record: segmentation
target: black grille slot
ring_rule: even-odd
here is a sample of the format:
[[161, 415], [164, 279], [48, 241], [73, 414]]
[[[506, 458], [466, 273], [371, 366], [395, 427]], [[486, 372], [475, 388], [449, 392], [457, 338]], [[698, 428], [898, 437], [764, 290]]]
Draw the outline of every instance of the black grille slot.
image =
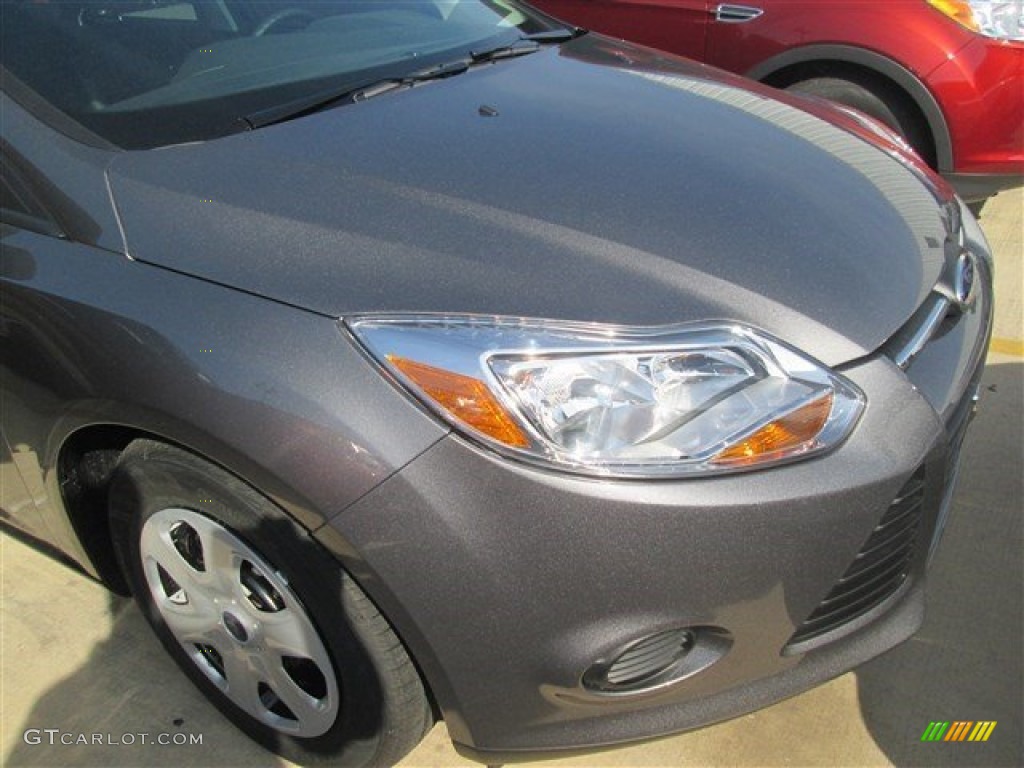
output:
[[607, 671], [607, 682], [615, 686], [626, 686], [638, 683], [665, 671], [686, 653], [692, 640], [690, 633], [684, 630], [676, 630], [656, 635], [638, 643], [622, 654]]
[[862, 615], [892, 595], [905, 581], [913, 557], [921, 517], [924, 494], [924, 470], [922, 466], [903, 486], [848, 569], [821, 603], [801, 625], [790, 639], [789, 645], [800, 643], [828, 632]]
[[[658, 633], [636, 642], [624, 650], [610, 663], [599, 662], [587, 670], [582, 681], [588, 689], [604, 692], [632, 692], [658, 685], [685, 671], [681, 664], [696, 642], [695, 629], [681, 628]], [[704, 639], [712, 641], [715, 637], [714, 633], [708, 633]], [[722, 643], [706, 642], [707, 647], [711, 648]], [[729, 647], [725, 644], [722, 652]], [[716, 654], [711, 660], [718, 659]]]

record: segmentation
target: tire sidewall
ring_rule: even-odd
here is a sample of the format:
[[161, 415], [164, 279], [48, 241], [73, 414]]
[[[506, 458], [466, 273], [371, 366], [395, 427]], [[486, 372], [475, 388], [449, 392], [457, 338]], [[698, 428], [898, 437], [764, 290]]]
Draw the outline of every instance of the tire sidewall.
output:
[[[367, 650], [359, 631], [359, 606], [353, 595], [357, 588], [333, 559], [286, 515], [235, 478], [183, 452], [157, 445], [139, 451], [127, 450], [111, 484], [111, 529], [117, 551], [140, 608], [166, 649], [188, 676], [233, 723], [266, 748], [303, 764], [330, 760], [332, 764], [358, 766], [372, 763], [386, 728], [384, 698], [371, 654]], [[262, 559], [282, 575], [307, 612], [326, 649], [334, 669], [340, 696], [338, 717], [328, 732], [313, 738], [293, 737], [263, 724], [231, 701], [195, 664], [167, 626], [150, 593], [139, 546], [143, 526], [155, 513], [170, 508], [186, 508], [219, 522], [258, 553]]]

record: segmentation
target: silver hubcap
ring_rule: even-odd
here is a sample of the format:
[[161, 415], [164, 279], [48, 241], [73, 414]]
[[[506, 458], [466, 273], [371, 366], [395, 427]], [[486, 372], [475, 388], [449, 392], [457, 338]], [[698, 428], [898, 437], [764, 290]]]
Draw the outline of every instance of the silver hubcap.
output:
[[286, 580], [245, 543], [217, 522], [187, 509], [169, 508], [154, 514], [143, 526], [140, 547], [147, 584], [165, 623], [197, 667], [233, 702], [262, 723], [294, 736], [311, 737], [322, 735], [332, 726], [338, 714], [339, 694], [333, 669], [325, 647], [301, 604], [289, 588]]

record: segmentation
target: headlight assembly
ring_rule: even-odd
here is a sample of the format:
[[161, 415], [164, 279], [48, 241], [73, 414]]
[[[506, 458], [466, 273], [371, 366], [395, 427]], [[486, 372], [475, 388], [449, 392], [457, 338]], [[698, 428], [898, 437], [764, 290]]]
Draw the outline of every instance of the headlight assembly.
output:
[[460, 432], [503, 453], [581, 473], [618, 476], [678, 476], [754, 468], [817, 454], [836, 446], [852, 431], [865, 403], [855, 386], [785, 344], [753, 329], [725, 324], [644, 328], [493, 317], [425, 316], [371, 316], [351, 319], [347, 324], [354, 335], [395, 379]]
[[929, 4], [970, 30], [986, 36], [999, 39], [1024, 41], [1024, 2], [1020, 0], [928, 0]]

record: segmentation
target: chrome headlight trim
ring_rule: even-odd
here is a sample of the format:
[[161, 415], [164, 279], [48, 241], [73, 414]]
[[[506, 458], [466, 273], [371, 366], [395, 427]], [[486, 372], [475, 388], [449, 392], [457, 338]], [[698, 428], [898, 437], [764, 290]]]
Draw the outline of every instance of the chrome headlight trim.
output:
[[760, 330], [730, 322], [644, 327], [493, 316], [419, 314], [361, 315], [345, 319], [347, 328], [389, 376], [461, 434], [504, 455], [568, 472], [609, 477], [687, 477], [754, 469], [802, 459], [829, 451], [846, 439], [862, 413], [866, 399], [856, 386], [806, 355]]

